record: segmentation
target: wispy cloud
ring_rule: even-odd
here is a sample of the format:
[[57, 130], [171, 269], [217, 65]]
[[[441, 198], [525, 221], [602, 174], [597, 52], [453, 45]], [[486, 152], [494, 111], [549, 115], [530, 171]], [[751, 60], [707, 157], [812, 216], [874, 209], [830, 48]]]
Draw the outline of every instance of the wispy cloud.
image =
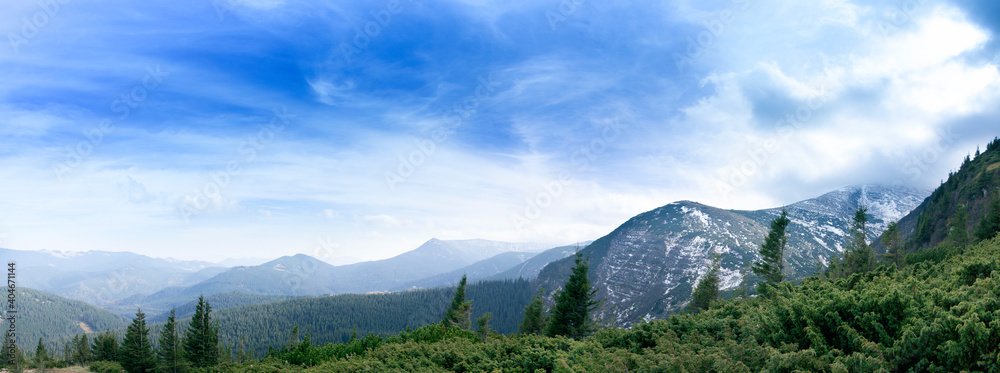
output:
[[[581, 2], [571, 10], [558, 1], [456, 2], [437, 3], [400, 0], [398, 9], [384, 2], [324, 3], [229, 0], [218, 2], [67, 2], [41, 27], [23, 23], [44, 9], [31, 2], [7, 4], [0, 14], [0, 32], [32, 35], [0, 46], [0, 193], [0, 244], [18, 249], [125, 250], [182, 258], [264, 257], [315, 250], [317, 240], [336, 243], [344, 255], [378, 259], [413, 248], [431, 237], [539, 241], [560, 244], [596, 238], [637, 213], [685, 198], [728, 208], [768, 207], [814, 196], [845, 184], [876, 182], [932, 187], [972, 149], [996, 135], [1000, 89], [996, 6], [974, 1], [917, 2], [909, 7], [859, 1], [676, 1], [664, 3]], [[418, 151], [422, 158], [403, 183], [388, 186], [385, 177]], [[93, 148], [61, 182], [52, 168], [79, 152], [76, 145]], [[282, 131], [260, 137], [278, 109], [295, 115]], [[155, 90], [138, 91], [152, 65], [170, 73]], [[206, 207], [187, 222], [177, 208], [201, 193]], [[146, 95], [122, 119], [122, 95]], [[114, 118], [113, 130], [96, 132], [105, 118]], [[205, 195], [205, 185], [222, 183], [226, 187]], [[419, 146], [441, 135], [431, 151]]]

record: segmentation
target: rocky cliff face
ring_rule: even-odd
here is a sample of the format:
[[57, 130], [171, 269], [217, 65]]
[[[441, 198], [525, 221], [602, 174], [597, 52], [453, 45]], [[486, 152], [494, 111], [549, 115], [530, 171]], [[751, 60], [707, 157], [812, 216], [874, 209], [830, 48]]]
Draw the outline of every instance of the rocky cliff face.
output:
[[[689, 300], [698, 278], [707, 271], [714, 255], [721, 255], [721, 285], [723, 290], [737, 288], [745, 277], [750, 285], [757, 281], [749, 272], [749, 263], [759, 259], [757, 250], [768, 230], [770, 222], [780, 214], [782, 208], [751, 211], [726, 210], [682, 200], [636, 216], [581, 251], [591, 259], [590, 277], [604, 303], [597, 317], [625, 326], [643, 319], [663, 317], [682, 308]], [[786, 275], [793, 280], [814, 274], [846, 247], [850, 219], [859, 205], [868, 206], [870, 215], [869, 236], [872, 240], [881, 233], [889, 222], [897, 220], [921, 203], [928, 193], [907, 188], [865, 185], [842, 188], [819, 197], [785, 206], [792, 221], [790, 225]], [[566, 279], [573, 264], [572, 257], [548, 264], [534, 283], [549, 290], [558, 289]]]

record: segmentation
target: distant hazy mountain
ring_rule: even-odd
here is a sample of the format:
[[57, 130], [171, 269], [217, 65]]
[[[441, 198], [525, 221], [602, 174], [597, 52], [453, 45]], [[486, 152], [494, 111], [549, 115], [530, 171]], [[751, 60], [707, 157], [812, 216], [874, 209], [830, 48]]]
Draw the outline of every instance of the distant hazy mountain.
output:
[[262, 258], [245, 257], [243, 258], [229, 258], [215, 263], [219, 266], [228, 268], [232, 267], [243, 266], [254, 266], [262, 264], [267, 262], [272, 259]]
[[523, 262], [491, 277], [490, 279], [513, 279], [522, 278], [532, 280], [536, 278], [544, 267], [550, 263], [570, 256], [593, 242], [594, 241], [587, 241], [574, 245], [562, 246], [550, 249], [536, 255]]
[[513, 252], [507, 252], [495, 256], [472, 264], [468, 266], [446, 273], [433, 276], [405, 284], [399, 289], [426, 288], [445, 286], [455, 286], [464, 274], [469, 282], [475, 282], [487, 279], [515, 266], [519, 266], [539, 253]]
[[205, 262], [154, 258], [128, 252], [86, 251], [88, 252], [31, 251], [0, 249], [0, 257], [17, 262], [20, 282], [23, 286], [38, 289], [64, 297], [83, 301], [100, 306], [122, 298], [155, 292], [168, 286], [188, 286], [205, 280], [226, 270], [211, 263]]
[[188, 303], [200, 296], [225, 293], [238, 293], [258, 295], [277, 295], [306, 296], [398, 290], [410, 282], [456, 270], [502, 253], [521, 253], [526, 256], [543, 249], [544, 245], [475, 240], [447, 241], [432, 239], [416, 249], [392, 258], [343, 266], [334, 266], [304, 254], [283, 257], [257, 266], [237, 267], [229, 269], [201, 282], [188, 286], [166, 288], [148, 296], [127, 298], [117, 301], [111, 307], [118, 312], [141, 307], [153, 313], [162, 313], [174, 307]]
[[544, 245], [532, 243], [510, 243], [477, 239], [448, 241], [435, 239], [431, 239], [416, 249], [388, 259], [361, 263], [338, 267], [333, 278], [333, 293], [358, 293], [398, 289], [413, 281], [452, 271], [495, 256], [502, 253], [513, 252], [526, 253], [544, 250]]
[[[687, 201], [673, 203], [636, 216], [585, 248], [582, 252], [590, 257], [590, 278], [607, 304], [600, 316], [615, 320], [620, 324], [628, 324], [648, 317], [660, 317], [677, 310], [688, 302], [697, 279], [708, 270], [713, 253], [722, 254], [721, 285], [723, 289], [731, 289], [739, 285], [743, 277], [742, 270], [750, 263], [758, 259], [758, 248], [768, 230], [770, 221], [780, 214], [781, 208], [752, 211], [725, 210]], [[787, 275], [793, 279], [811, 275], [845, 248], [850, 220], [858, 205], [869, 206], [871, 239], [876, 239], [890, 221], [897, 220], [921, 203], [929, 192], [900, 187], [864, 185], [846, 187], [819, 197], [786, 206], [792, 222], [788, 230]], [[573, 264], [573, 258], [564, 258], [544, 268], [534, 283], [550, 291], [562, 287]]]

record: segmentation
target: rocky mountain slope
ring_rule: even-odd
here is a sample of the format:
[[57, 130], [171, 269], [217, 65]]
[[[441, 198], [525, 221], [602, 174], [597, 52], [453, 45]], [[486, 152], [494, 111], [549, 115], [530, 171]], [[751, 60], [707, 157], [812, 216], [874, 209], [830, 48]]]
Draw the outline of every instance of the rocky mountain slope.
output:
[[[758, 259], [757, 250], [768, 230], [770, 221], [779, 215], [782, 208], [787, 209], [792, 222], [790, 226], [786, 273], [792, 280], [813, 274], [844, 249], [850, 219], [859, 205], [869, 206], [871, 239], [878, 237], [888, 223], [902, 217], [922, 202], [928, 192], [908, 188], [862, 185], [842, 188], [819, 197], [778, 208], [753, 211], [726, 210], [688, 201], [675, 202], [634, 217], [610, 233], [587, 246], [581, 253], [590, 258], [590, 278], [604, 304], [597, 317], [625, 325], [647, 318], [661, 317], [678, 310], [687, 303], [698, 278], [707, 271], [714, 254], [721, 255], [721, 288], [735, 289], [746, 278], [750, 284], [757, 280], [747, 273], [748, 264]], [[567, 258], [552, 263], [543, 269], [532, 285], [550, 290], [559, 288], [568, 276], [574, 259]]]

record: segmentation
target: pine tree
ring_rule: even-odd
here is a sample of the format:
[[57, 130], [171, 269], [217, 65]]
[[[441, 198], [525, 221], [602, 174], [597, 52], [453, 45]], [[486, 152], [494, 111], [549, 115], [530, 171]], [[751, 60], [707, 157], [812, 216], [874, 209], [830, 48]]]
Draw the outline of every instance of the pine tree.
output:
[[486, 342], [489, 334], [493, 331], [489, 323], [493, 315], [489, 312], [485, 312], [476, 322], [477, 326], [477, 333], [483, 342]]
[[208, 367], [217, 365], [219, 361], [219, 336], [217, 327], [212, 324], [211, 319], [211, 305], [204, 301], [204, 296], [200, 296], [197, 303], [196, 308], [184, 337], [184, 347], [186, 359], [195, 367]]
[[762, 293], [767, 294], [770, 288], [778, 284], [784, 280], [784, 252], [786, 248], [788, 239], [786, 230], [790, 222], [786, 209], [782, 211], [781, 215], [773, 220], [770, 225], [770, 230], [766, 237], [759, 251], [761, 257], [761, 261], [756, 262], [751, 265], [752, 270], [756, 276], [761, 278], [760, 288]]
[[175, 318], [175, 310], [171, 310], [170, 315], [167, 320], [162, 329], [159, 341], [159, 347], [157, 351], [157, 356], [159, 360], [161, 372], [170, 373], [177, 373], [182, 371], [183, 367], [182, 365], [183, 361], [182, 347]]
[[114, 362], [118, 361], [118, 342], [116, 336], [111, 333], [111, 331], [106, 331], [105, 333], [97, 335], [94, 339], [93, 345], [91, 349], [92, 357], [92, 361], [110, 361]]
[[133, 320], [132, 324], [128, 327], [121, 346], [121, 365], [128, 373], [150, 373], [155, 371], [156, 365], [156, 361], [149, 338], [149, 330], [146, 325], [144, 313], [140, 309]]
[[713, 260], [712, 266], [706, 274], [702, 276], [695, 290], [692, 295], [692, 299], [690, 308], [694, 310], [705, 310], [709, 308], [712, 302], [718, 299], [719, 293], [719, 273], [721, 262], [721, 258], [717, 255]]
[[898, 228], [898, 222], [890, 222], [887, 227], [881, 238], [882, 244], [886, 251], [885, 258], [887, 262], [893, 264], [898, 268], [902, 267], [904, 256], [902, 244], [903, 244], [901, 233]]
[[983, 218], [980, 222], [975, 232], [976, 240], [986, 240], [996, 236], [999, 231], [1000, 233], [1000, 199], [998, 196], [994, 196], [991, 200], [988, 213]]
[[875, 255], [873, 250], [869, 244], [867, 239], [868, 235], [867, 226], [868, 221], [867, 212], [867, 207], [860, 206], [853, 217], [850, 230], [850, 240], [844, 253], [844, 258], [838, 269], [838, 276], [845, 277], [854, 273], [865, 273], [874, 269], [875, 263]]
[[464, 274], [454, 294], [453, 300], [445, 315], [443, 322], [445, 326], [457, 327], [465, 329], [469, 329], [471, 325], [471, 301], [465, 300], [465, 292], [467, 279]]
[[523, 335], [532, 334], [542, 334], [545, 330], [544, 305], [540, 290], [538, 295], [535, 296], [530, 304], [525, 307], [524, 313], [525, 315], [519, 327], [519, 333]]
[[598, 303], [595, 299], [597, 290], [591, 287], [588, 277], [589, 265], [583, 258], [581, 253], [577, 252], [572, 272], [563, 289], [555, 294], [555, 304], [551, 312], [547, 333], [550, 337], [560, 335], [576, 339], [589, 335], [592, 330], [593, 325], [590, 319], [590, 314], [596, 307]]
[[36, 348], [35, 359], [36, 365], [37, 363], [39, 367], [43, 367], [46, 361], [49, 359], [48, 354], [44, 345], [41, 338], [39, 338], [38, 344]]

